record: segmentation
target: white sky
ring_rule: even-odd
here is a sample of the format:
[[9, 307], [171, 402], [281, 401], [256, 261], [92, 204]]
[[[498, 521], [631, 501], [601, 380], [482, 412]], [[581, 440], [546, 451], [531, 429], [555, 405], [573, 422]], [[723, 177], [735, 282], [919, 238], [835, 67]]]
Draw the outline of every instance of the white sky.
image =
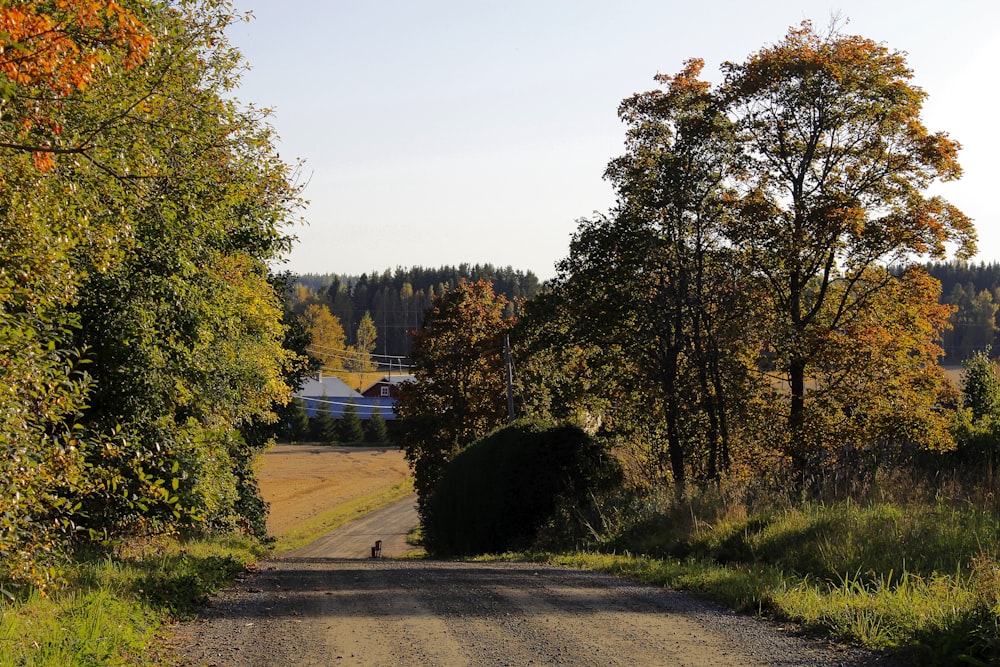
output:
[[251, 10], [256, 18], [229, 31], [251, 65], [237, 97], [272, 109], [282, 157], [306, 159], [306, 226], [295, 230], [300, 239], [285, 268], [298, 272], [359, 274], [387, 268], [485, 262], [533, 271], [543, 279], [554, 276], [554, 263], [565, 256], [577, 219], [611, 207], [613, 194], [602, 176], [607, 161], [623, 152], [624, 128], [615, 115], [620, 101], [634, 92], [651, 89], [656, 72], [675, 73], [689, 56], [705, 58], [705, 77], [718, 83], [720, 63], [738, 60], [783, 38], [788, 28], [807, 18], [824, 28], [834, 12], [851, 20], [845, 29], [906, 52], [917, 84], [930, 94], [923, 116], [930, 131], [945, 131], [962, 143], [963, 180], [936, 189], [977, 221], [981, 260], [1000, 260], [1000, 213], [993, 167], [1000, 152], [996, 117], [1000, 58], [1000, 3], [993, 0], [797, 0], [681, 2], [670, 0], [234, 0], [238, 10]]

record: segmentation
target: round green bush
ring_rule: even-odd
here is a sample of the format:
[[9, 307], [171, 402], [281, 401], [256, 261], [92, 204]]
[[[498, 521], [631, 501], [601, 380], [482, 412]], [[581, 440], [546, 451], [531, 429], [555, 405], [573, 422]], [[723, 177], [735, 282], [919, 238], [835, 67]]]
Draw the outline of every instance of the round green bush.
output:
[[616, 460], [583, 431], [575, 426], [546, 424], [535, 422], [519, 422], [495, 431], [456, 455], [446, 468], [423, 517], [425, 546], [431, 553], [441, 556], [463, 556], [525, 549], [531, 546], [542, 528], [552, 521], [562, 506], [588, 507], [598, 492], [615, 485], [621, 480], [621, 472]]

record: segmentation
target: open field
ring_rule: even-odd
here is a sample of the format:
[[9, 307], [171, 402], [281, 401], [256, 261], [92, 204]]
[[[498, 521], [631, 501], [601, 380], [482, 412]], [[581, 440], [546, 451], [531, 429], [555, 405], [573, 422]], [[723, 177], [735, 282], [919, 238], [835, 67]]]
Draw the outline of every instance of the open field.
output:
[[278, 539], [277, 551], [293, 549], [330, 530], [376, 507], [411, 493], [411, 479], [408, 465], [401, 450], [387, 447], [341, 447], [310, 444], [278, 444], [266, 452], [258, 464], [259, 483], [263, 498], [271, 505], [267, 524], [269, 535]]

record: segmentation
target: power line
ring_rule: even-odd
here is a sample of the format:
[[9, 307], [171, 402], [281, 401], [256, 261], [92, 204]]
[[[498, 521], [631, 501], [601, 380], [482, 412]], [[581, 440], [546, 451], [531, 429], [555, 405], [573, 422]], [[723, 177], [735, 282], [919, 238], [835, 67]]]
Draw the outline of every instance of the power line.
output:
[[[295, 398], [305, 403], [312, 402], [340, 406], [349, 406], [371, 408], [392, 408], [396, 399], [388, 399], [393, 404], [372, 403], [364, 402], [359, 404], [358, 399], [354, 399], [347, 401], [336, 401], [328, 399], [319, 398], [308, 396], [296, 396]], [[357, 397], [361, 399], [384, 401], [387, 397], [374, 397], [373, 399], [366, 397]]]
[[405, 360], [409, 361], [409, 357], [398, 355], [377, 354], [375, 353], [367, 354], [353, 350], [341, 348], [335, 348], [318, 344], [312, 343], [306, 347], [322, 350], [324, 354], [337, 353], [346, 355], [340, 358], [361, 358], [370, 357], [383, 358], [397, 360]]

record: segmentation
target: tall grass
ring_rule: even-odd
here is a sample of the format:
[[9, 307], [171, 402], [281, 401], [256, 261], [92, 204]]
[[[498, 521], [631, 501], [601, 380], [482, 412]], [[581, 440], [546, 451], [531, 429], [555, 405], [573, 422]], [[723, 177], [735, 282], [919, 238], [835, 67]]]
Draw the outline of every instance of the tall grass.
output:
[[823, 633], [896, 654], [915, 664], [946, 665], [1000, 664], [1000, 510], [990, 489], [949, 480], [930, 484], [919, 478], [896, 475], [878, 479], [867, 488], [813, 493], [807, 499], [731, 485], [688, 495], [681, 502], [655, 492], [619, 512], [608, 537], [584, 553], [545, 557], [559, 564], [599, 569], [645, 582], [697, 591], [739, 610], [768, 613]]

